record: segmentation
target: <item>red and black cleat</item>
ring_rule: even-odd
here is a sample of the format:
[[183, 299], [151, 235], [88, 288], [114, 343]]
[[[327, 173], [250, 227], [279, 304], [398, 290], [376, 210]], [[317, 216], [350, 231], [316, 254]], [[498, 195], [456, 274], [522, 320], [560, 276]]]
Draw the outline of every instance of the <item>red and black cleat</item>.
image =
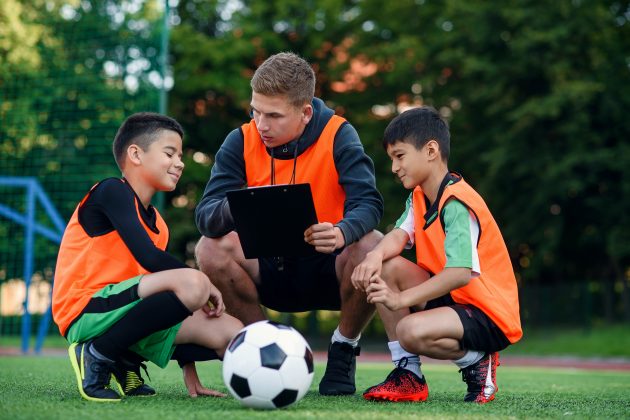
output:
[[465, 402], [473, 402], [483, 404], [493, 400], [498, 389], [496, 381], [496, 368], [500, 365], [499, 358], [499, 353], [487, 353], [483, 358], [476, 363], [459, 371], [462, 373], [462, 380], [468, 384], [467, 393], [464, 399]]
[[363, 393], [363, 397], [367, 400], [404, 402], [405, 401], [425, 401], [428, 396], [428, 386], [424, 377], [421, 378], [414, 373], [401, 367], [399, 362], [399, 366], [392, 371], [383, 382], [369, 388]]

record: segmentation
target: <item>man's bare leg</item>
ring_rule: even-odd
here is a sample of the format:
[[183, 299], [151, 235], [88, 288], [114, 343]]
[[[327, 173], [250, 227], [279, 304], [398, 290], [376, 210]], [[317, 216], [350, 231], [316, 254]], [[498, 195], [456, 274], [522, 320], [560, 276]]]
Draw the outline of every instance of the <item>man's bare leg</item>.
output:
[[375, 247], [382, 238], [380, 232], [373, 231], [364, 237], [358, 242], [346, 248], [336, 259], [336, 271], [340, 289], [341, 307], [340, 322], [328, 350], [328, 361], [325, 374], [319, 385], [320, 395], [347, 395], [356, 392], [355, 382], [356, 356], [359, 352], [358, 342], [361, 332], [373, 317], [375, 310], [374, 305], [368, 303], [365, 294], [352, 286], [351, 277], [354, 268], [364, 259], [366, 254]]
[[202, 237], [195, 248], [195, 256], [200, 270], [206, 274], [214, 285], [221, 291], [227, 312], [234, 316], [246, 325], [266, 319], [259, 302], [259, 298], [256, 288], [256, 282], [260, 282], [260, 271], [257, 259], [245, 259], [238, 236], [234, 231], [222, 237], [218, 238]]

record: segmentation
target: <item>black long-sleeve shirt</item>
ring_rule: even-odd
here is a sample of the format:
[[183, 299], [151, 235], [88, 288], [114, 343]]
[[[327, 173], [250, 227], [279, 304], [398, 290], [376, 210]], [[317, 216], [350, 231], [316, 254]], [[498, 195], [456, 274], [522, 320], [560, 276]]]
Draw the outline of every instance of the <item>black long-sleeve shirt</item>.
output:
[[92, 237], [105, 235], [116, 230], [125, 244], [139, 264], [149, 272], [156, 272], [179, 268], [187, 268], [189, 267], [168, 253], [156, 247], [147, 234], [136, 215], [136, 201], [138, 202], [139, 212], [144, 223], [152, 230], [157, 232], [156, 221], [156, 211], [150, 204], [147, 209], [143, 206], [139, 198], [128, 183], [116, 178], [108, 178], [96, 186], [79, 210], [78, 217], [79, 222], [87, 234]]

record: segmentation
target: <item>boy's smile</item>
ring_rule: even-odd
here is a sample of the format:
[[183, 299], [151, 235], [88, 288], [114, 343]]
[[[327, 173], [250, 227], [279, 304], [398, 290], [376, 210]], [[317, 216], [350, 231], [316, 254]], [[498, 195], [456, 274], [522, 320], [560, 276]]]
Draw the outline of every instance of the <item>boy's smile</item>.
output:
[[419, 185], [425, 180], [428, 175], [428, 171], [426, 155], [424, 148], [417, 150], [414, 145], [400, 141], [387, 146], [387, 153], [392, 161], [392, 172], [397, 175], [403, 185], [407, 189], [412, 189]]

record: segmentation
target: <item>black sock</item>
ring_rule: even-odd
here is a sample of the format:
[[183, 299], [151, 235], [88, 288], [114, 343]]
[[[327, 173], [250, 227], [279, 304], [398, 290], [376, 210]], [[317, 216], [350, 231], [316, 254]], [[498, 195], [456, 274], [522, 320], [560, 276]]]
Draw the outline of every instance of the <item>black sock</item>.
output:
[[171, 358], [173, 360], [177, 360], [181, 369], [185, 365], [192, 362], [199, 361], [213, 360], [220, 359], [215, 350], [195, 344], [188, 343], [186, 344], [178, 344]]
[[130, 346], [153, 333], [169, 328], [176, 325], [192, 314], [172, 291], [158, 293], [143, 299], [106, 332], [93, 341], [94, 348], [102, 355], [112, 360], [118, 360], [122, 354], [126, 352]]

